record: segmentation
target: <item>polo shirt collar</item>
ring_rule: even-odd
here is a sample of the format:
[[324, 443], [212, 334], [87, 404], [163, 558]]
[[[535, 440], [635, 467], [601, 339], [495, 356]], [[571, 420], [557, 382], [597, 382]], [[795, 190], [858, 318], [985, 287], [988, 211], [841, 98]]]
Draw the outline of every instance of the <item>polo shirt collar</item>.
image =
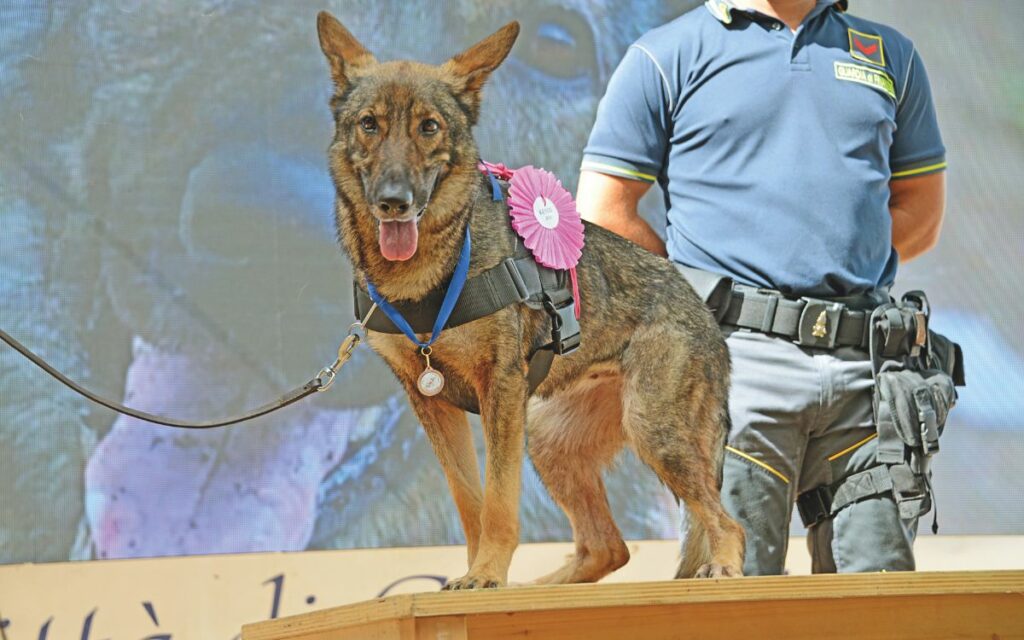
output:
[[[733, 11], [742, 11], [735, 6], [732, 0], [706, 0], [704, 4], [710, 13], [717, 19], [724, 24], [730, 24], [733, 19]], [[818, 0], [816, 5], [809, 15], [811, 17], [823, 11], [829, 6], [834, 6], [837, 10], [845, 12], [848, 8], [848, 0]]]

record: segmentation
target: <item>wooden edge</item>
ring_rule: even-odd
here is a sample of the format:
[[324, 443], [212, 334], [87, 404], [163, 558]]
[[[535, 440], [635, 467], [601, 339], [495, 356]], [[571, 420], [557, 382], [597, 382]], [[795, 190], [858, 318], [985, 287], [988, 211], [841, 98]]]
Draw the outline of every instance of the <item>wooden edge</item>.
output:
[[422, 593], [395, 596], [244, 626], [244, 640], [260, 640], [264, 638], [289, 638], [289, 630], [296, 635], [395, 618], [592, 608], [598, 607], [645, 606], [687, 603], [769, 600], [794, 600], [948, 594], [1024, 593], [1024, 571], [995, 571], [991, 572], [907, 572], [831, 575], [749, 577], [728, 579], [577, 585], [515, 587], [491, 590]]
[[274, 620], [245, 624], [242, 628], [242, 639], [247, 640], [277, 639], [309, 634], [314, 632], [335, 630], [341, 627], [347, 627], [378, 622], [386, 620], [413, 619], [413, 602], [421, 594], [406, 594], [386, 597], [300, 615], [290, 616]]

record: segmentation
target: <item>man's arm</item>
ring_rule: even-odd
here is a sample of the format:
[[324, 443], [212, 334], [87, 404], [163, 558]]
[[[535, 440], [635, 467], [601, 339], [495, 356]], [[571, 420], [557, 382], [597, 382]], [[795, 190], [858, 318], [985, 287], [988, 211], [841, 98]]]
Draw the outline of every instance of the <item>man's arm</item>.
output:
[[581, 170], [576, 199], [577, 208], [583, 219], [603, 227], [628, 239], [657, 255], [667, 256], [665, 244], [653, 229], [638, 213], [638, 203], [650, 186], [649, 182], [614, 176], [593, 171]]
[[907, 262], [923, 254], [935, 246], [940, 234], [945, 208], [945, 171], [917, 177], [897, 179], [890, 181], [891, 195], [889, 205], [892, 222], [892, 242], [900, 257], [901, 262]]

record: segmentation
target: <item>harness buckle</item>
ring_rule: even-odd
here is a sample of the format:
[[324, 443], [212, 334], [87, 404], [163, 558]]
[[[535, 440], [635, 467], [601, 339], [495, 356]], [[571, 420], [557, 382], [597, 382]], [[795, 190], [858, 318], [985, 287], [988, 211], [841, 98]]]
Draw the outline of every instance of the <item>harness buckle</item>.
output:
[[577, 349], [581, 343], [580, 327], [575, 316], [575, 303], [571, 300], [557, 309], [549, 297], [545, 296], [544, 307], [551, 320], [551, 335], [552, 339], [551, 348], [555, 354], [564, 355], [571, 353]]
[[801, 301], [806, 302], [799, 319], [796, 343], [802, 346], [808, 347], [834, 349], [843, 308], [841, 303], [805, 297], [801, 297]]

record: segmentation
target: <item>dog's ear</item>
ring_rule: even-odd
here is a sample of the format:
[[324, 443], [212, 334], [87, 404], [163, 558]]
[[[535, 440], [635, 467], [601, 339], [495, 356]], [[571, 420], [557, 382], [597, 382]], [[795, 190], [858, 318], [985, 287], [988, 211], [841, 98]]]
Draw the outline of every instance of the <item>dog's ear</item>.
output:
[[442, 68], [446, 73], [457, 98], [469, 111], [474, 122], [477, 118], [483, 85], [490, 75], [503, 61], [512, 49], [520, 30], [519, 22], [513, 21], [465, 51], [455, 56], [445, 63]]
[[374, 56], [333, 16], [325, 11], [321, 11], [317, 17], [318, 36], [322, 50], [330, 65], [332, 75], [336, 88], [339, 92], [347, 85], [350, 79], [345, 71], [376, 63]]

